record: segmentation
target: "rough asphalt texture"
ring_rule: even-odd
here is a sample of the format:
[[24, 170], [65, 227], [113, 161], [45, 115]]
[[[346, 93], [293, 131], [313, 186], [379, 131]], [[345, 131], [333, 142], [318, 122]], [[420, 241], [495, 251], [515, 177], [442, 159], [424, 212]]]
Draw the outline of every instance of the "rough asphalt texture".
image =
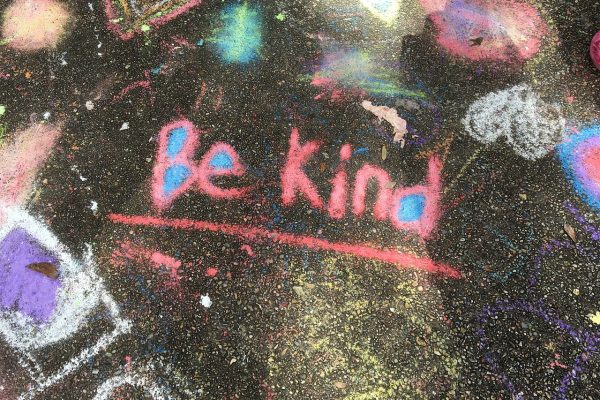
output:
[[[104, 1], [64, 1], [73, 17], [56, 47], [28, 53], [11, 47], [9, 41], [0, 47], [1, 145], [11, 144], [17, 132], [34, 123], [55, 124], [63, 132], [36, 174], [27, 201], [18, 205], [55, 234], [74, 259], [83, 260], [90, 245], [96, 272], [132, 328], [59, 382], [37, 395], [39, 399], [93, 399], [101, 385], [116, 376], [136, 375], [159, 387], [159, 399], [600, 399], [600, 299], [600, 211], [581, 196], [566, 175], [555, 145], [598, 119], [600, 107], [600, 75], [589, 56], [590, 41], [600, 27], [600, 3], [589, 0], [534, 0], [526, 3], [536, 9], [547, 30], [536, 53], [524, 60], [474, 59], [452, 53], [438, 41], [438, 27], [419, 1], [377, 2], [399, 4], [390, 21], [385, 21], [359, 1], [204, 1], [161, 26], [138, 23], [139, 33], [125, 41], [108, 29]], [[425, 182], [428, 158], [435, 154], [443, 161], [439, 221], [427, 239], [372, 217], [377, 185], [368, 190], [365, 216], [354, 216], [349, 203], [344, 218], [332, 219], [325, 208], [313, 207], [301, 193], [292, 205], [282, 205], [281, 174], [286, 162], [292, 128], [299, 128], [301, 143], [319, 139], [323, 144], [303, 168], [327, 202], [343, 143], [350, 143], [354, 151], [347, 165], [351, 198], [355, 173], [366, 163], [385, 169], [396, 186], [411, 187]], [[254, 187], [243, 199], [216, 199], [191, 188], [160, 212], [153, 206], [152, 181], [161, 129], [172, 120], [190, 120], [202, 132], [194, 160], [200, 160], [214, 142], [225, 142], [234, 147], [247, 170], [244, 176], [217, 178], [220, 187]], [[565, 121], [564, 136], [542, 150], [546, 155], [533, 159], [521, 156], [505, 137], [485, 143], [470, 136], [462, 121], [472, 104], [484, 96], [522, 84], [528, 85], [544, 104], [556, 105]], [[340, 243], [394, 249], [451, 266], [462, 273], [458, 279], [337, 252], [216, 232], [114, 223], [111, 214], [213, 222], [259, 228]], [[77, 333], [35, 354], [45, 375], [50, 375], [111, 327], [105, 309], [95, 309]], [[20, 361], [24, 355], [5, 339], [0, 342], [0, 399], [14, 399], [31, 389], [34, 380]], [[406, 143], [395, 142], [392, 126], [360, 105], [363, 100], [395, 109], [407, 123]], [[242, 37], [258, 36], [234, 50], [224, 28], [235, 7], [247, 7]], [[141, 385], [122, 385], [109, 396], [115, 399], [153, 399]], [[314, 78], [325, 67], [333, 70], [336, 83], [317, 86]], [[155, 251], [181, 263], [175, 280], [167, 263], [152, 257]], [[335, 65], [326, 65], [328, 55], [352, 54]], [[395, 87], [390, 92], [369, 84], [381, 80]], [[466, 46], [487, 46], [476, 35]]]

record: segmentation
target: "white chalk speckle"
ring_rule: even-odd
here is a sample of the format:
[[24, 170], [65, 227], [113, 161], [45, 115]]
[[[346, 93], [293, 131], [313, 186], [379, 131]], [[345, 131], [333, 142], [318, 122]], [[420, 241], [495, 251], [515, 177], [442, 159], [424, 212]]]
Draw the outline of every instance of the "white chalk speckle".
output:
[[201, 298], [201, 302], [202, 306], [206, 308], [210, 308], [212, 305], [212, 301], [208, 295], [202, 295]]

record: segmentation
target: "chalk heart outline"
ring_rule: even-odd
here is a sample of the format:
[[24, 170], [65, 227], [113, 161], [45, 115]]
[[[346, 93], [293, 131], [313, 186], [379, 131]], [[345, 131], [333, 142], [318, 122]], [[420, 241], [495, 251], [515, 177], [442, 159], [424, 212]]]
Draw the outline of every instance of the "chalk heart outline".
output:
[[[107, 16], [107, 27], [122, 40], [130, 40], [136, 35], [142, 32], [142, 26], [146, 25], [157, 28], [167, 23], [202, 3], [202, 0], [169, 0], [166, 2], [167, 8], [171, 10], [163, 14], [160, 10], [164, 0], [144, 1], [144, 9], [139, 15], [134, 15], [137, 2], [136, 0], [104, 0], [105, 8], [105, 12]], [[120, 8], [114, 3], [120, 3], [122, 8]]]
[[530, 397], [526, 392], [526, 388], [517, 388], [510, 376], [498, 366], [497, 358], [493, 354], [492, 349], [486, 335], [485, 327], [493, 319], [501, 315], [509, 315], [515, 312], [521, 312], [535, 316], [546, 324], [559, 329], [580, 345], [581, 349], [570, 366], [566, 367], [565, 373], [561, 378], [560, 383], [551, 399], [567, 399], [566, 394], [568, 388], [578, 380], [584, 368], [585, 363], [593, 356], [597, 349], [600, 338], [596, 335], [574, 328], [551, 313], [545, 310], [541, 302], [532, 303], [525, 300], [510, 301], [506, 300], [498, 300], [494, 306], [486, 306], [479, 319], [480, 325], [477, 331], [479, 338], [479, 347], [484, 350], [485, 361], [490, 365], [494, 373], [499, 376], [513, 397], [518, 400], [523, 400]]

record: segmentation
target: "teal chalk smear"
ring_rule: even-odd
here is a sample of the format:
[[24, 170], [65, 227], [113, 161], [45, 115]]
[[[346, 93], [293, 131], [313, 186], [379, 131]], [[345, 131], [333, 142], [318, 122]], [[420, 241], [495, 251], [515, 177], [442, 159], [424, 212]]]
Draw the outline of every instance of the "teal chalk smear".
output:
[[262, 45], [262, 29], [261, 18], [257, 10], [245, 3], [238, 5], [232, 5], [223, 10], [220, 17], [223, 26], [215, 31], [215, 37], [206, 40], [215, 44], [218, 52], [222, 60], [227, 63], [234, 63], [247, 64], [257, 59]]
[[395, 71], [380, 64], [374, 61], [369, 53], [364, 50], [353, 49], [336, 52], [331, 54], [331, 59], [325, 61], [314, 77], [328, 78], [338, 82], [343, 86], [349, 88], [356, 87], [362, 89], [372, 96], [385, 97], [394, 97], [398, 96], [420, 100], [426, 99], [427, 95], [423, 92], [402, 87], [394, 82]]

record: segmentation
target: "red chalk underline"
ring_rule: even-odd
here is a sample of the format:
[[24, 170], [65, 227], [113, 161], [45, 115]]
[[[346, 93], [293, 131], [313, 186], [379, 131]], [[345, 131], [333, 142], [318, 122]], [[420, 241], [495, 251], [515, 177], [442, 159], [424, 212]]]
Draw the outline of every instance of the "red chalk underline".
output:
[[129, 225], [159, 227], [167, 227], [184, 230], [205, 231], [235, 236], [254, 242], [269, 242], [300, 247], [315, 250], [333, 251], [339, 253], [393, 264], [398, 269], [415, 269], [431, 273], [442, 274], [454, 279], [461, 279], [461, 272], [445, 264], [437, 263], [426, 257], [421, 257], [391, 249], [379, 249], [363, 244], [351, 244], [339, 242], [333, 242], [313, 237], [282, 232], [261, 228], [233, 224], [217, 223], [185, 219], [174, 219], [146, 216], [129, 216], [118, 214], [109, 214], [107, 218], [114, 223]]

